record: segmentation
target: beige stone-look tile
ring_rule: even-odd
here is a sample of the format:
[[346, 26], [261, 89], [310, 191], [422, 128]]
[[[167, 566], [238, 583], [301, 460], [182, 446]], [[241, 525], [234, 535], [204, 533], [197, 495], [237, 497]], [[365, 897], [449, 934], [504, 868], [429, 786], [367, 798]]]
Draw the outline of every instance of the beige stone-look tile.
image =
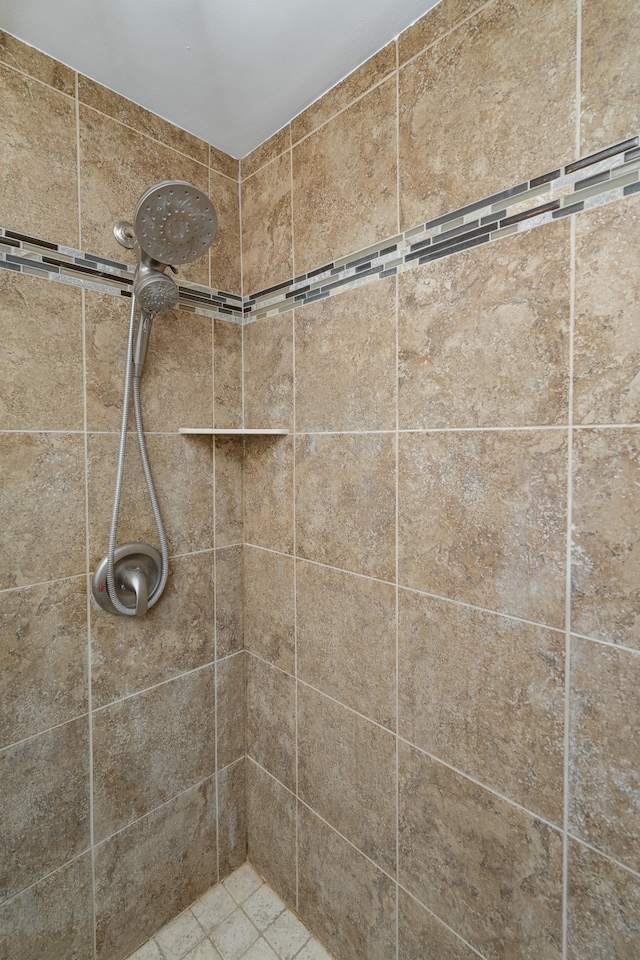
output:
[[637, 374], [640, 361], [640, 257], [636, 240], [640, 226], [640, 197], [630, 197], [622, 202], [598, 208], [576, 219], [576, 293], [574, 347], [574, 415], [576, 423], [630, 423], [640, 421], [640, 379]]
[[285, 908], [284, 902], [264, 883], [260, 888], [256, 891], [244, 902], [243, 909], [260, 932], [264, 932], [282, 913]]
[[0, 901], [14, 895], [81, 853], [89, 845], [89, 760], [88, 723], [85, 716], [0, 752], [0, 809], [4, 810], [0, 824]]
[[404, 585], [558, 627], [564, 626], [567, 460], [565, 433], [559, 431], [402, 434], [399, 441], [399, 582]]
[[275, 159], [290, 148], [291, 140], [290, 124], [286, 124], [279, 130], [240, 161], [241, 180], [246, 180], [265, 165]]
[[273, 889], [289, 904], [296, 904], [296, 798], [279, 783], [249, 760], [247, 764], [247, 794], [248, 850], [249, 860], [264, 877]]
[[287, 553], [293, 552], [293, 478], [294, 456], [293, 440], [289, 437], [271, 438], [256, 437], [247, 442], [244, 464], [244, 538], [247, 543]]
[[[293, 960], [302, 946], [307, 942], [310, 936], [310, 930], [288, 909], [275, 922], [265, 933], [265, 939], [276, 949], [278, 960]], [[265, 960], [269, 960], [268, 956]]]
[[640, 649], [640, 562], [636, 542], [640, 509], [636, 490], [640, 479], [640, 434], [634, 429], [594, 430], [574, 432], [574, 465], [572, 521], [573, 526], [572, 567], [572, 628], [578, 633]]
[[215, 617], [216, 631], [216, 654], [217, 660], [243, 649], [243, 546], [235, 546], [218, 550], [215, 554], [216, 603]]
[[368, 856], [387, 871], [393, 873], [396, 865], [396, 741], [393, 735], [301, 683], [298, 690], [298, 793], [300, 798]]
[[259, 933], [250, 921], [240, 909], [239, 908], [211, 932], [212, 940], [225, 960], [239, 960], [245, 953], [250, 945], [257, 940]]
[[313, 930], [335, 955], [351, 959], [386, 960], [395, 954], [396, 895], [394, 883], [329, 827], [304, 806], [299, 807], [299, 911]]
[[[201, 550], [210, 550], [213, 546], [213, 499], [211, 442], [209, 437], [152, 434], [146, 436], [146, 445], [170, 556]], [[89, 434], [88, 439], [88, 474], [90, 561], [92, 568], [107, 551], [116, 473], [119, 438], [117, 434]], [[146, 541], [158, 545], [158, 535], [144, 480], [136, 436], [131, 432], [127, 438], [126, 463], [117, 539], [117, 543]]]
[[572, 960], [635, 960], [640, 944], [640, 883], [637, 877], [591, 850], [573, 841], [569, 841], [568, 905], [568, 957]]
[[296, 427], [297, 431], [348, 430], [395, 430], [396, 418], [396, 280], [389, 279], [362, 286], [296, 311], [295, 331], [296, 381]]
[[272, 317], [244, 325], [244, 351], [245, 421], [248, 428], [270, 428], [293, 429], [293, 311], [279, 317]]
[[475, 960], [479, 955], [457, 937], [402, 889], [399, 889], [399, 960], [425, 960], [425, 947], [428, 951], [429, 960]]
[[108, 88], [80, 74], [78, 74], [78, 97], [80, 102], [174, 149], [205, 165], [209, 163], [209, 147], [205, 142]]
[[[208, 426], [213, 425], [212, 348], [212, 320], [177, 309], [159, 316], [153, 322], [148, 351], [140, 386], [144, 429], [151, 431], [175, 431], [187, 425]], [[121, 298], [86, 290], [85, 299], [87, 390], [87, 424], [90, 431], [120, 431], [130, 303]], [[135, 429], [132, 400], [129, 429]]]
[[396, 656], [395, 587], [302, 561], [297, 562], [297, 617], [298, 673], [299, 678], [381, 724], [395, 728], [395, 660]]
[[75, 96], [75, 75], [73, 70], [61, 63], [4, 31], [0, 31], [0, 62], [45, 83], [70, 96]]
[[453, 256], [401, 276], [399, 283], [399, 424], [401, 429], [494, 426], [556, 425], [569, 422], [570, 225], [566, 220]]
[[245, 862], [247, 855], [247, 812], [245, 758], [218, 773], [218, 847], [220, 879], [222, 879]]
[[[80, 104], [80, 176], [82, 248], [120, 261], [135, 262], [131, 251], [125, 253], [114, 237], [112, 227], [117, 220], [132, 220], [139, 198], [150, 186], [161, 181], [177, 179], [187, 181], [206, 192], [208, 188], [208, 167], [197, 162], [93, 109]], [[179, 267], [179, 277], [198, 283], [209, 284], [209, 264], [206, 256]]]
[[121, 960], [189, 905], [216, 882], [215, 782], [212, 778], [179, 796], [96, 847], [95, 858], [96, 892], [96, 944], [98, 960]]
[[191, 910], [207, 934], [225, 919], [235, 910], [237, 905], [235, 901], [227, 891], [223, 884], [219, 883], [193, 904]]
[[402, 64], [416, 55], [473, 13], [478, 8], [483, 5], [486, 0], [441, 0], [421, 18], [399, 35], [398, 40], [398, 49], [399, 63]]
[[298, 438], [296, 452], [296, 504], [297, 550], [299, 556], [383, 579], [394, 579], [395, 569], [395, 439], [389, 434], [357, 434], [351, 435], [311, 435]]
[[217, 765], [219, 770], [242, 757], [245, 752], [245, 688], [246, 684], [245, 669], [245, 654], [242, 652], [218, 662], [217, 667]]
[[213, 616], [214, 612], [213, 569], [213, 554], [209, 552], [170, 560], [168, 582], [162, 597], [148, 612], [144, 618], [121, 618], [102, 611], [96, 604], [92, 604], [91, 628], [93, 704], [94, 709], [201, 666], [214, 660]]
[[634, 0], [613, 0], [604, 7], [596, 0], [585, 0], [582, 7], [581, 112], [581, 155], [588, 154], [637, 134], [640, 127], [640, 65], [636, 54], [640, 42], [640, 25]]
[[247, 753], [289, 789], [294, 790], [296, 781], [295, 768], [296, 746], [295, 679], [254, 656], [248, 655], [247, 660], [247, 712], [246, 743]]
[[0, 64], [0, 82], [3, 92], [2, 109], [3, 149], [0, 155], [0, 205], [4, 226], [31, 236], [74, 247], [78, 247], [78, 198], [75, 105], [73, 99]]
[[216, 548], [239, 544], [243, 542], [243, 440], [238, 438], [228, 439], [218, 437], [214, 439], [215, 462], [215, 540]]
[[211, 170], [221, 173], [234, 180], [239, 181], [240, 161], [223, 152], [211, 144], [209, 148], [210, 154], [210, 166]]
[[350, 104], [354, 100], [361, 96], [396, 69], [396, 42], [392, 41], [357, 68], [343, 80], [334, 86], [323, 96], [312, 104], [292, 121], [291, 127], [293, 144], [312, 132]]
[[399, 743], [399, 881], [454, 930], [490, 960], [525, 958], [532, 960], [559, 960], [562, 954], [562, 840], [559, 832], [412, 748]]
[[402, 590], [399, 599], [399, 732], [404, 738], [559, 825], [563, 818], [564, 717], [565, 634]]
[[245, 549], [244, 588], [244, 612], [245, 648], [256, 653], [273, 664], [290, 673], [294, 673], [295, 659], [294, 565], [294, 558], [248, 546]]
[[240, 428], [242, 424], [242, 325], [214, 319], [214, 420], [216, 428]]
[[176, 679], [96, 712], [93, 719], [93, 741], [94, 827], [96, 840], [100, 841], [214, 772], [215, 760], [214, 735], [214, 667], [206, 668]]
[[293, 149], [293, 202], [295, 267], [296, 273], [305, 272], [395, 234], [397, 230], [396, 147], [396, 79], [392, 76]]
[[[41, 282], [30, 276], [23, 276], [3, 269], [0, 274], [0, 336], [3, 346], [0, 356], [0, 377], [3, 387], [0, 397], [0, 422], [2, 429], [45, 430], [83, 430], [82, 329], [82, 305], [79, 291], [63, 284]], [[46, 325], [46, 330], [41, 328], [42, 335], [35, 334], [34, 327], [41, 319]]]
[[[576, 12], [573, 4], [536, 0], [532, 3], [498, 0], [403, 68], [400, 73], [400, 188], [401, 230], [498, 191], [509, 184], [540, 174], [573, 157], [575, 134], [575, 100]], [[533, 35], [547, 37], [544, 45], [530, 42]]]
[[88, 960], [93, 954], [93, 917], [91, 867], [90, 855], [87, 853], [28, 889], [0, 907], [0, 956], [1, 960], [61, 960]]
[[241, 185], [243, 274], [243, 294], [250, 294], [292, 277], [293, 273], [291, 175], [291, 159], [288, 151], [264, 167]]
[[87, 674], [86, 661], [88, 638], [86, 606], [86, 582], [83, 576], [74, 579], [44, 584], [21, 590], [14, 590], [0, 593], [0, 636], [4, 637], [0, 650], [0, 670], [3, 692], [0, 702], [0, 745], [8, 744], [28, 737], [84, 713], [87, 708]]
[[238, 182], [211, 171], [209, 195], [216, 212], [218, 224], [217, 233], [210, 249], [211, 271], [211, 286], [224, 291], [240, 294], [241, 290], [240, 220], [239, 209], [239, 187]]
[[640, 841], [637, 828], [640, 811], [640, 658], [638, 654], [573, 637], [571, 659], [570, 783], [570, 829], [581, 838], [636, 871], [640, 869]]
[[82, 574], [85, 570], [84, 477], [84, 443], [81, 435], [43, 434], [5, 434], [0, 435], [0, 487], [4, 490], [0, 506], [0, 589]]

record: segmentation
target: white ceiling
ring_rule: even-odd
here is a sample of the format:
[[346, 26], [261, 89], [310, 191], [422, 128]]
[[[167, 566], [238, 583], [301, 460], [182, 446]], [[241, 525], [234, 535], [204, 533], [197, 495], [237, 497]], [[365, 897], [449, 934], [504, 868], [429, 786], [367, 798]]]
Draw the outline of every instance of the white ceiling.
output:
[[437, 0], [177, 0], [0, 0], [0, 28], [236, 157], [246, 155], [431, 8]]

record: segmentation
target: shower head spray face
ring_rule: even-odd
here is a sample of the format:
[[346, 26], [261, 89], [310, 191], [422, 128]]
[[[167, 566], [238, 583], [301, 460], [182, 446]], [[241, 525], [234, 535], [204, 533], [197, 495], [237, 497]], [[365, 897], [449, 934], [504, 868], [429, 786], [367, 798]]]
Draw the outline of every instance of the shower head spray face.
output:
[[172, 309], [177, 305], [179, 294], [178, 289], [172, 278], [158, 270], [147, 269], [143, 271], [139, 269], [134, 282], [134, 293], [142, 312], [152, 316]]
[[217, 231], [217, 218], [213, 205], [204, 192], [188, 182], [175, 180], [161, 182], [151, 187], [142, 195], [135, 210], [134, 221], [135, 235], [142, 250], [149, 256], [160, 263], [171, 265], [190, 262], [206, 253], [214, 239]]

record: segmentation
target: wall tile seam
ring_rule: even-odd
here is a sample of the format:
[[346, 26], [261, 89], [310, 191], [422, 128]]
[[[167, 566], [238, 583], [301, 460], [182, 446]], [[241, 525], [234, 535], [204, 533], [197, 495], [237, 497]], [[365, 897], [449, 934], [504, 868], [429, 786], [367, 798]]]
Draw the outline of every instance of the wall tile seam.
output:
[[618, 860], [610, 854], [588, 842], [570, 829], [567, 832], [567, 838], [571, 841], [586, 849], [587, 849], [601, 857], [640, 882], [640, 873], [627, 865]]
[[217, 664], [225, 663], [239, 656], [245, 652], [242, 648], [224, 656], [222, 658], [210, 660], [191, 669], [180, 673], [144, 688], [142, 688], [124, 696], [109, 701], [101, 706], [94, 708], [92, 712], [93, 716], [108, 710], [117, 705], [130, 701], [147, 694], [159, 688], [206, 670], [211, 669]]
[[68, 718], [50, 726], [42, 729], [26, 737], [20, 738], [17, 740], [5, 742], [0, 748], [0, 757], [5, 753], [11, 750], [22, 747], [22, 746], [65, 727], [84, 719], [88, 721], [90, 713], [89, 709]]
[[[247, 651], [249, 655], [287, 676], [295, 682], [313, 691], [329, 701], [343, 708], [348, 712], [371, 724], [389, 736], [395, 738], [398, 742], [413, 749], [499, 799], [545, 825], [561, 836], [564, 832], [563, 827], [538, 813], [533, 811], [491, 786], [429, 751], [403, 736], [398, 732], [383, 725], [329, 694], [299, 677], [297, 679], [286, 671], [274, 665], [251, 651]], [[248, 757], [258, 763], [248, 752]], [[270, 774], [274, 779], [278, 779], [275, 775]]]
[[49, 879], [78, 861], [83, 857], [89, 856], [92, 850], [92, 846], [88, 846], [79, 853], [75, 855], [28, 885], [0, 902], [0, 915], [4, 908], [8, 907], [13, 901]]
[[[240, 169], [241, 173], [239, 182], [241, 186], [248, 182], [252, 178], [267, 167], [280, 158], [291, 151], [291, 133], [289, 136], [289, 144], [276, 155], [270, 157], [262, 164], [251, 173], [245, 176], [242, 175], [242, 165], [246, 160], [255, 151], [252, 151], [240, 160]], [[288, 126], [289, 128], [292, 122], [288, 122], [264, 142], [254, 149], [258, 150], [271, 139], [283, 131]]]
[[[428, 50], [434, 47], [444, 39], [456, 32], [459, 28], [474, 19], [477, 15], [493, 5], [497, 0], [487, 0], [489, 1], [479, 6], [470, 14], [460, 20], [456, 21], [454, 25], [447, 30], [441, 33], [417, 52], [407, 59], [399, 62], [399, 69], [401, 70], [421, 56]], [[420, 18], [406, 30], [409, 30], [418, 23]], [[433, 7], [423, 16], [428, 16]], [[399, 41], [402, 34], [397, 37]]]
[[[270, 553], [339, 573], [380, 584], [389, 587], [395, 587], [399, 590], [451, 604], [481, 613], [500, 617], [508, 620], [561, 634], [565, 634], [565, 627], [557, 627], [541, 622], [530, 620], [500, 611], [475, 605], [462, 600], [430, 592], [406, 585], [399, 581], [385, 580], [355, 571], [338, 567], [300, 555], [297, 556], [250, 542], [245, 542], [244, 546]], [[599, 641], [611, 646], [621, 646], [607, 641]], [[593, 639], [588, 636], [583, 639]]]
[[[71, 101], [75, 101], [76, 97], [76, 93], [68, 93], [32, 74], [3, 60], [0, 60], [0, 67], [3, 67], [20, 76], [30, 81], [35, 82], [53, 92], [62, 96]], [[77, 84], [77, 71], [72, 70], [72, 68], [67, 68], [74, 74], [74, 84]], [[57, 64], [59, 61], [52, 61]], [[9, 35], [16, 39], [13, 35]], [[1, 31], [6, 33], [8, 31]]]
[[[483, 433], [553, 431], [569, 431], [569, 424], [545, 424], [529, 425], [513, 424], [515, 425], [495, 426], [484, 425], [463, 427], [431, 427], [390, 429], [334, 430], [298, 431], [295, 435], [299, 437], [310, 436], [336, 436], [405, 435], [417, 435], [451, 433]], [[30, 428], [0, 428], [0, 436], [17, 434], [38, 435], [84, 436], [84, 429]], [[640, 427], [640, 420], [635, 422], [603, 423], [584, 423], [572, 424], [571, 429], [575, 431], [604, 430], [634, 430]], [[144, 436], [160, 436], [181, 437], [185, 435], [176, 430], [144, 430]], [[103, 430], [87, 429], [86, 433], [91, 436], [119, 436], [119, 432], [114, 430]], [[136, 437], [135, 431], [127, 431], [127, 439]], [[236, 541], [233, 545], [242, 545], [243, 541]], [[223, 428], [217, 429], [240, 429], [235, 427]], [[222, 434], [218, 439], [222, 440], [226, 439]], [[204, 552], [206, 548], [192, 553]], [[294, 437], [292, 431], [287, 436]], [[234, 439], [232, 434], [228, 439]]]

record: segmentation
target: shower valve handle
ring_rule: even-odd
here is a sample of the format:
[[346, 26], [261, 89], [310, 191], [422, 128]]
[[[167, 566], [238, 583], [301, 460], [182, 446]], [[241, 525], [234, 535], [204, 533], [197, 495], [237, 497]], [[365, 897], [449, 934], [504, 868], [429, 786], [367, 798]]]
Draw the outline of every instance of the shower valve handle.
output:
[[139, 617], [145, 616], [147, 611], [148, 593], [148, 582], [146, 573], [138, 567], [128, 567], [120, 572], [123, 585], [135, 594], [135, 615]]

